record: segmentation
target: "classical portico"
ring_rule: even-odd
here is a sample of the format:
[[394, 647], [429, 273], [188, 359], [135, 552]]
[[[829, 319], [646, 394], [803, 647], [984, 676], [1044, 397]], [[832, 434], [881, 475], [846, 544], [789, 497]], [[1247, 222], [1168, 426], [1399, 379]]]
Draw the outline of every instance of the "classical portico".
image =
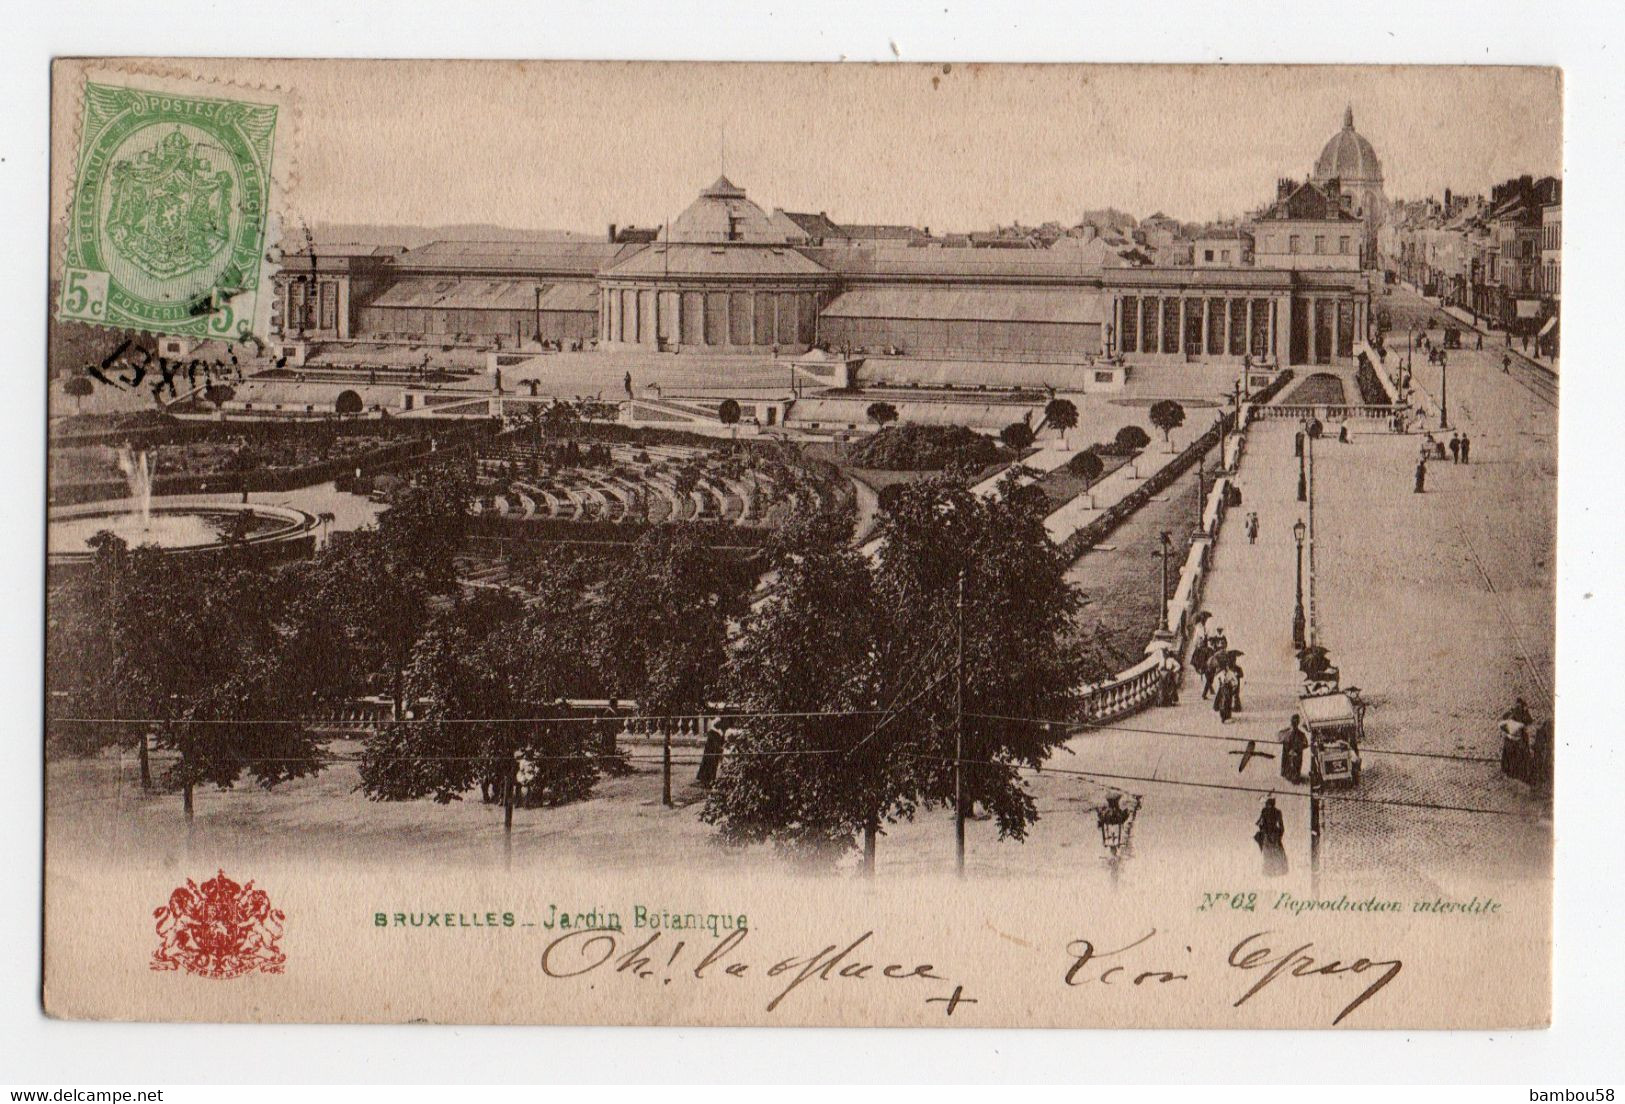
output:
[[1105, 287], [1113, 299], [1113, 350], [1133, 362], [1240, 361], [1244, 358], [1281, 365], [1351, 363], [1356, 342], [1366, 334], [1369, 291], [1366, 279], [1358, 273], [1309, 273], [1278, 270], [1199, 270], [1141, 269], [1109, 273]]

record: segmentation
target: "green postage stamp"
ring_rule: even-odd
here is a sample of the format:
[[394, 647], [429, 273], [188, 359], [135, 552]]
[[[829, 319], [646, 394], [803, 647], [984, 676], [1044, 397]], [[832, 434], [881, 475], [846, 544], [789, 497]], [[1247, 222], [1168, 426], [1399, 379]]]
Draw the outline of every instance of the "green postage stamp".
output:
[[159, 333], [230, 339], [248, 334], [253, 324], [265, 251], [277, 109], [275, 105], [89, 83], [84, 86], [81, 134], [69, 212], [66, 258], [59, 299], [59, 318]]

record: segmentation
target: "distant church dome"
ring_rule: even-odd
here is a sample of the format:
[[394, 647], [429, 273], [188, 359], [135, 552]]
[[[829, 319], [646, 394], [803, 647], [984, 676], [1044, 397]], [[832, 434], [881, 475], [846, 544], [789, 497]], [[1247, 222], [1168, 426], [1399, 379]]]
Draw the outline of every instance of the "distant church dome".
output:
[[1337, 178], [1346, 187], [1352, 184], [1369, 182], [1380, 183], [1382, 179], [1381, 163], [1371, 143], [1354, 129], [1352, 106], [1346, 109], [1342, 129], [1327, 142], [1315, 164], [1313, 178], [1318, 184]]

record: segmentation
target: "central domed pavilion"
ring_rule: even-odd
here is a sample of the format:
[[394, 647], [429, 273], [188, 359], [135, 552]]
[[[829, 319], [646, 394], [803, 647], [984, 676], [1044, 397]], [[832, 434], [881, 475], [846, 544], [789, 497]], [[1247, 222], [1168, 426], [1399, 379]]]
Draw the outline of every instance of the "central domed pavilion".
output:
[[600, 347], [739, 353], [803, 352], [815, 341], [818, 312], [834, 293], [837, 276], [790, 245], [788, 232], [724, 175], [704, 191], [645, 249], [615, 264], [601, 275]]

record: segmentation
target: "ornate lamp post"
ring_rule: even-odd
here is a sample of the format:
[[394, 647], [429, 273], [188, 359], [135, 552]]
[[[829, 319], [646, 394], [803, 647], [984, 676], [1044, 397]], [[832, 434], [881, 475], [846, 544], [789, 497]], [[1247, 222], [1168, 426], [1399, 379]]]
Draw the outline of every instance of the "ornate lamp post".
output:
[[1294, 647], [1301, 649], [1305, 644], [1306, 620], [1303, 595], [1303, 554], [1307, 528], [1301, 517], [1293, 527], [1292, 531], [1296, 546], [1296, 594], [1292, 633]]
[[1297, 501], [1302, 502], [1307, 502], [1306, 459], [1309, 447], [1309, 438], [1306, 433], [1302, 435], [1302, 446], [1299, 450], [1298, 455], [1300, 466], [1297, 488]]
[[1121, 855], [1129, 854], [1133, 821], [1138, 809], [1138, 799], [1126, 809], [1122, 804], [1122, 794], [1112, 793], [1107, 795], [1104, 805], [1096, 808], [1098, 826], [1101, 833], [1103, 845], [1107, 851], [1112, 881], [1117, 882]]
[[1160, 534], [1161, 555], [1162, 563], [1161, 590], [1159, 602], [1159, 612], [1163, 611], [1168, 599], [1168, 591], [1171, 549], [1171, 537], [1169, 531], [1164, 530]]

